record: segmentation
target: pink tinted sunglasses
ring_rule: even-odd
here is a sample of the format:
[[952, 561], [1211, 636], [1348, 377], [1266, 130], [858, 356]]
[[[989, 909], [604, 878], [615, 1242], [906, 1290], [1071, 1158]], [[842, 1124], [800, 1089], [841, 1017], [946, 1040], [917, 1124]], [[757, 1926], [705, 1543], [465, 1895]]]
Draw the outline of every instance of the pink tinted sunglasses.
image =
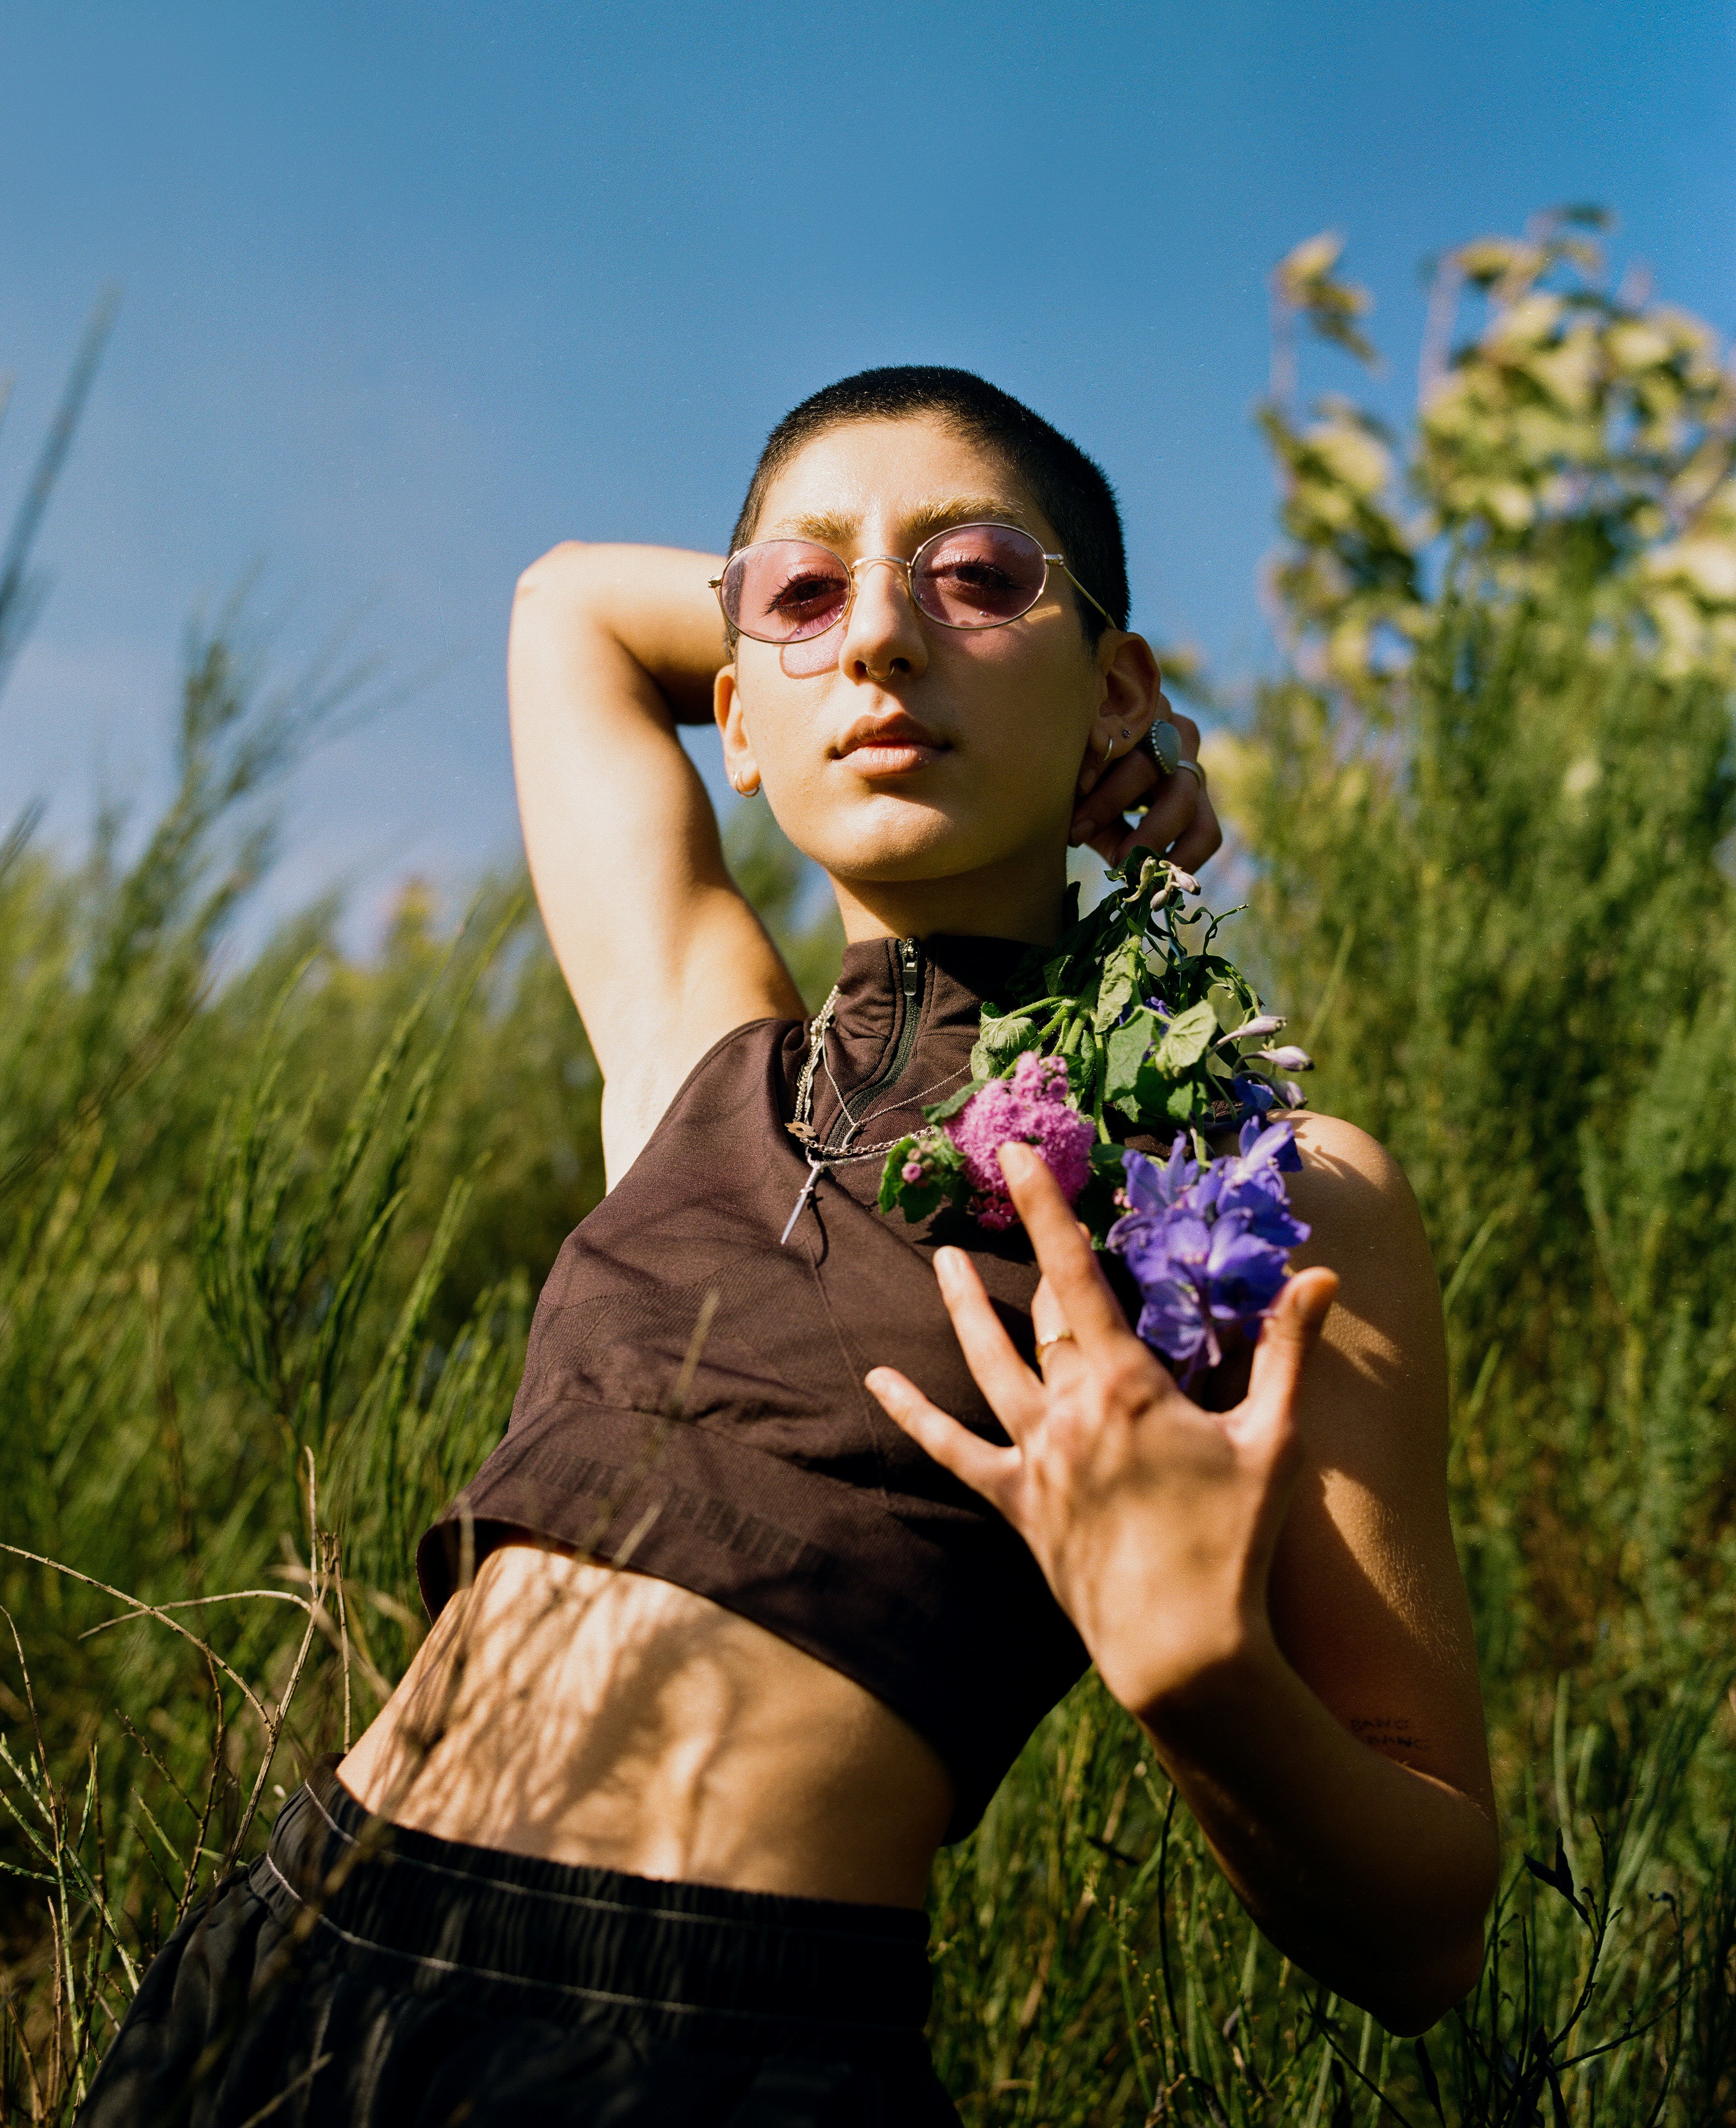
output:
[[911, 601], [921, 614], [950, 629], [981, 629], [1006, 625], [1028, 613], [1043, 596], [1051, 565], [1060, 568], [1077, 591], [1113, 627], [1118, 624], [1079, 581], [1060, 553], [1047, 553], [1035, 537], [1015, 526], [985, 521], [951, 527], [931, 535], [911, 558], [869, 554], [851, 564], [816, 541], [777, 538], [748, 545], [729, 557], [721, 577], [710, 580], [730, 627], [754, 640], [780, 644], [816, 638], [843, 622], [854, 601], [857, 571], [878, 563], [906, 571]]

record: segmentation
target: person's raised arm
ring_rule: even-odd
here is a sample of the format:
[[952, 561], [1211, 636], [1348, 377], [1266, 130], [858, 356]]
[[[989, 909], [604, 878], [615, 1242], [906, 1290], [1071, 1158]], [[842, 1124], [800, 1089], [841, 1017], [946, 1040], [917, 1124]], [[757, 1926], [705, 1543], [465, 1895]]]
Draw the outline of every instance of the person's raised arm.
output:
[[1416, 1214], [1396, 1172], [1363, 1134], [1320, 1119], [1310, 1171], [1292, 1180], [1342, 1271], [1306, 1269], [1289, 1283], [1263, 1328], [1247, 1399], [1222, 1417], [1196, 1407], [1132, 1332], [1048, 1169], [1025, 1145], [1003, 1146], [1001, 1161], [1044, 1272], [1032, 1317], [1045, 1362], [1040, 1378], [1021, 1362], [963, 1252], [936, 1252], [942, 1290], [972, 1371], [1012, 1438], [995, 1447], [940, 1412], [894, 1370], [876, 1370], [868, 1384], [894, 1418], [938, 1460], [993, 1503], [1027, 1541], [1112, 1693], [1141, 1721], [1247, 1908], [1273, 1940], [1315, 1977], [1403, 2034], [1427, 2027], [1475, 1981], [1499, 1858], [1467, 1609], [1447, 1524], [1438, 1297]]
[[677, 724], [711, 721], [714, 674], [727, 658], [721, 613], [707, 582], [721, 568], [719, 558], [666, 549], [564, 543], [524, 572], [515, 598], [509, 652], [509, 691], [515, 772], [527, 855], [545, 922], [604, 1076], [602, 1133], [610, 1185], [630, 1166], [690, 1069], [724, 1033], [757, 1017], [800, 1017], [803, 1007], [779, 955], [726, 872], [713, 805], [676, 734]]

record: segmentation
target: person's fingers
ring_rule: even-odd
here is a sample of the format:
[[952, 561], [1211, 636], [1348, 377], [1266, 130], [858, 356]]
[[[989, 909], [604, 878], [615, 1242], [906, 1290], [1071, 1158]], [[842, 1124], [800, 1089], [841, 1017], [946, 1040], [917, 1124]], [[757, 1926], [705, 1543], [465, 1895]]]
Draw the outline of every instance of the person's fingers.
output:
[[[1091, 796], [1077, 803], [1069, 836], [1073, 845], [1086, 841], [1108, 865], [1124, 868], [1138, 849], [1149, 849], [1187, 872], [1196, 871], [1222, 846], [1224, 833], [1201, 778], [1182, 767], [1168, 777], [1158, 776], [1150, 756], [1143, 748], [1121, 768], [1107, 772]], [[1201, 734], [1193, 720], [1172, 712], [1165, 701], [1162, 707], [1178, 731], [1182, 760], [1198, 764]], [[1149, 791], [1145, 811], [1130, 829], [1123, 817], [1141, 794]]]
[[1097, 1263], [1091, 1247], [1044, 1161], [1026, 1144], [1011, 1140], [999, 1147], [999, 1158], [1012, 1200], [1030, 1235], [1039, 1266], [1064, 1318], [1065, 1325], [1086, 1347], [1130, 1334], [1124, 1316]]
[[936, 1461], [1006, 1513], [1020, 1458], [1017, 1448], [1000, 1448], [985, 1442], [932, 1404], [898, 1370], [883, 1367], [873, 1370], [865, 1378], [865, 1385], [896, 1423]]
[[1130, 830], [1117, 819], [1094, 844], [1106, 862], [1120, 867], [1134, 848], [1145, 848], [1161, 856], [1187, 835], [1199, 811], [1203, 795], [1196, 780], [1183, 770], [1159, 781], [1147, 811]]
[[1070, 1366], [1082, 1365], [1077, 1342], [1060, 1300], [1046, 1276], [1041, 1279], [1032, 1299], [1031, 1315], [1036, 1361], [1046, 1387]]
[[1063, 1333], [1068, 1328], [1065, 1312], [1048, 1278], [1042, 1276], [1032, 1297], [1030, 1314], [1034, 1341], [1039, 1344]]
[[974, 1265], [963, 1250], [948, 1247], [937, 1251], [935, 1266], [943, 1298], [972, 1375], [1014, 1440], [1041, 1414], [1040, 1391], [997, 1317]]
[[1087, 795], [1077, 798], [1069, 833], [1070, 843], [1077, 847], [1108, 831], [1121, 832], [1122, 815], [1135, 806], [1144, 803], [1163, 780], [1156, 761], [1142, 748], [1130, 753], [1101, 772]]
[[[1184, 781], [1195, 785], [1195, 802], [1187, 822], [1168, 853], [1170, 862], [1183, 871], [1196, 872], [1221, 846], [1225, 838], [1204, 778], [1179, 768], [1172, 781]], [[1181, 736], [1182, 760], [1199, 764], [1201, 736], [1198, 726], [1190, 719], [1177, 716], [1174, 720]]]
[[1292, 1425], [1296, 1399], [1301, 1379], [1339, 1290], [1338, 1274], [1324, 1267], [1314, 1267], [1299, 1273], [1287, 1283], [1267, 1317], [1255, 1351], [1248, 1393], [1237, 1414], [1245, 1426], [1250, 1422], [1261, 1432], [1280, 1437], [1287, 1434]]
[[1196, 872], [1221, 846], [1225, 838], [1208, 791], [1201, 790], [1193, 819], [1169, 854], [1172, 862], [1182, 870]]

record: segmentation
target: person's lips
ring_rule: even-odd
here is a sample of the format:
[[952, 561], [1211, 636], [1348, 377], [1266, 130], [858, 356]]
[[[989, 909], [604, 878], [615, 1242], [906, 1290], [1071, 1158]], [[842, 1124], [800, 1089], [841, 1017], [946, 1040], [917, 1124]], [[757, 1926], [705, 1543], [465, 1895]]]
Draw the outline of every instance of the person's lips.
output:
[[857, 719], [835, 748], [838, 758], [848, 758], [854, 772], [870, 778], [907, 774], [926, 765], [947, 750], [947, 742], [904, 711], [893, 711]]

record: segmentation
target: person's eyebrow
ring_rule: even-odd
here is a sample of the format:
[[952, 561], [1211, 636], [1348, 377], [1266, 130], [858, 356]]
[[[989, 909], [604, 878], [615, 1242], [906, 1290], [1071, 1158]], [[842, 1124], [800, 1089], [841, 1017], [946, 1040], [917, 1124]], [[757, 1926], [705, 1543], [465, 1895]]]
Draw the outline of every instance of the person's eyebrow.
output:
[[[966, 495], [925, 499], [911, 506], [905, 519], [913, 545], [947, 526], [979, 521], [1006, 523], [1030, 531], [1025, 511], [1003, 496]], [[850, 543], [859, 534], [862, 521], [860, 512], [825, 511], [795, 515], [759, 532], [757, 538], [805, 538], [829, 547]]]

